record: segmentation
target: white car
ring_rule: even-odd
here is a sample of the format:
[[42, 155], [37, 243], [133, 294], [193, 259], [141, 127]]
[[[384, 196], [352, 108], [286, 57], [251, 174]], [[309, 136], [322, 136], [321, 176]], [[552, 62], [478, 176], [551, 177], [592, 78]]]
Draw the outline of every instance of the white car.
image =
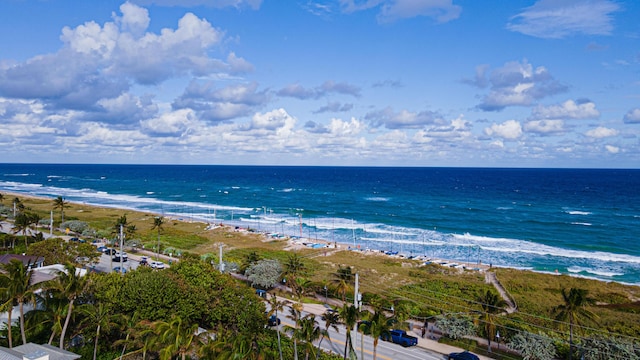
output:
[[112, 256], [112, 260], [117, 262], [121, 262], [121, 256], [122, 258], [122, 262], [124, 262], [128, 261], [128, 257], [127, 253], [122, 252], [122, 257], [119, 251], [115, 251], [117, 252]]
[[151, 268], [158, 269], [163, 269], [165, 268], [165, 264], [163, 262], [157, 261], [151, 261], [150, 264]]

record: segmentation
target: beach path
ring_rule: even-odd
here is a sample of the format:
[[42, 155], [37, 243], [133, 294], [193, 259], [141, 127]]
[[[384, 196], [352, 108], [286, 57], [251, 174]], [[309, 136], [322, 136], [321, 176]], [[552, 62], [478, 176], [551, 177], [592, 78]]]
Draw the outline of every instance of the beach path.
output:
[[517, 311], [517, 306], [514, 301], [510, 295], [502, 285], [497, 278], [495, 272], [489, 271], [485, 271], [485, 282], [490, 283], [497, 289], [500, 295], [504, 300], [506, 302], [507, 306], [505, 310], [509, 314], [513, 313]]

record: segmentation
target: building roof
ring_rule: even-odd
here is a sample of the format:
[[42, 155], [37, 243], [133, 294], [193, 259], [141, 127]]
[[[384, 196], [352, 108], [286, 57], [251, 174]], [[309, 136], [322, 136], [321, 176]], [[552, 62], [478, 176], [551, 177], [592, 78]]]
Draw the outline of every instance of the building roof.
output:
[[0, 360], [23, 360], [24, 357], [28, 357], [33, 354], [46, 354], [49, 356], [49, 360], [72, 360], [79, 359], [81, 356], [77, 354], [46, 344], [41, 345], [33, 343], [27, 343], [27, 344], [16, 346], [11, 349], [0, 347]]
[[0, 256], [0, 264], [8, 264], [11, 260], [15, 259], [19, 260], [26, 266], [30, 264], [39, 264], [41, 265], [44, 261], [44, 257], [33, 256], [16, 254], [4, 254]]

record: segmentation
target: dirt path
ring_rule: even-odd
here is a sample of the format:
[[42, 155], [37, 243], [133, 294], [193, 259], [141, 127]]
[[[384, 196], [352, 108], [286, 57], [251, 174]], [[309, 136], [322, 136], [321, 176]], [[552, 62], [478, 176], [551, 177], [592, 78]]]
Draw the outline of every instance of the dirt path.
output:
[[517, 306], [514, 301], [498, 280], [495, 273], [490, 271], [485, 271], [485, 282], [490, 283], [496, 288], [501, 296], [507, 304], [506, 311], [509, 314], [513, 313], [517, 311]]

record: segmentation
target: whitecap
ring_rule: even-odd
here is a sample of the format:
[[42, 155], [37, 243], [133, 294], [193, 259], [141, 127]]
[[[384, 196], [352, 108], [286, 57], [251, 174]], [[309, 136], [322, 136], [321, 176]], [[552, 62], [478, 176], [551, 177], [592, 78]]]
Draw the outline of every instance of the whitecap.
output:
[[590, 226], [592, 226], [592, 223], [580, 222], [573, 222], [570, 224], [575, 225]]
[[385, 202], [389, 201], [389, 198], [383, 197], [368, 197], [364, 199], [368, 201], [379, 202]]
[[569, 210], [565, 213], [572, 215], [582, 215], [584, 216], [593, 214], [591, 213], [593, 212], [583, 211], [573, 210]]

